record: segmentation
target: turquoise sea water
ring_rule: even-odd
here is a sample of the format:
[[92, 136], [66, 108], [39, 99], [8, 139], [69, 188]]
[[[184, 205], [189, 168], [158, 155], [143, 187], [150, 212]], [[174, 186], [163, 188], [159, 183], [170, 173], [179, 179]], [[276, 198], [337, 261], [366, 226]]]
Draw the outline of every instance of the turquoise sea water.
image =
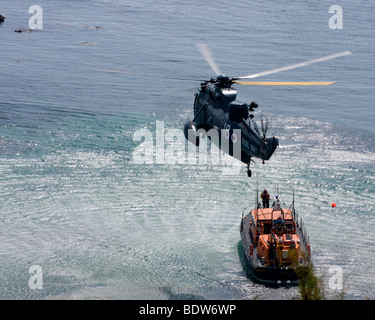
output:
[[[342, 267], [346, 299], [375, 299], [373, 264], [375, 254], [373, 239], [375, 202], [374, 55], [372, 3], [363, 1], [351, 2], [290, 1], [286, 4], [277, 1], [259, 2], [192, 1], [176, 4], [169, 1], [38, 1], [43, 10], [43, 29], [28, 33], [15, 33], [14, 29], [26, 29], [31, 15], [27, 12], [34, 1], [3, 1], [0, 6], [0, 13], [7, 18], [0, 30], [0, 299], [291, 299], [298, 296], [297, 289], [273, 289], [252, 283], [245, 273], [238, 254], [239, 225], [243, 209], [254, 204], [257, 180], [260, 188], [279, 189], [288, 206], [294, 189], [297, 212], [302, 216], [310, 236], [313, 259], [318, 275], [323, 275], [328, 292], [331, 266]], [[164, 121], [165, 130], [181, 129], [187, 118], [191, 117], [195, 90], [184, 90], [200, 83], [96, 72], [88, 69], [122, 69], [130, 72], [203, 79], [215, 76], [196, 48], [196, 43], [207, 43], [222, 71], [231, 76], [240, 76], [284, 66], [347, 50], [353, 55], [261, 78], [265, 81], [337, 81], [330, 87], [255, 87], [237, 86], [239, 100], [259, 102], [258, 115], [262, 114], [270, 120], [269, 134], [280, 138], [281, 146], [264, 166], [258, 160], [253, 167], [253, 178], [248, 179], [244, 165], [238, 174], [223, 175], [225, 165], [159, 164], [140, 164], [133, 160], [133, 152], [140, 142], [134, 141], [133, 134], [144, 128], [155, 135], [156, 121]], [[328, 9], [335, 3], [343, 8], [343, 30], [330, 30]], [[36, 265], [43, 269], [43, 289], [29, 288], [29, 268]]]

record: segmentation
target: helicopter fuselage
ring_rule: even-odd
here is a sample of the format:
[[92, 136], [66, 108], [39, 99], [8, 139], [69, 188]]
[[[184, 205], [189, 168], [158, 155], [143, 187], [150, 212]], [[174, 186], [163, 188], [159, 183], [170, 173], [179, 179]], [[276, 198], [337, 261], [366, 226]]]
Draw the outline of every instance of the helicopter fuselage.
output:
[[[253, 104], [250, 105], [236, 101], [237, 93], [236, 89], [231, 86], [231, 79], [225, 76], [220, 76], [215, 80], [211, 79], [210, 81], [201, 84], [199, 92], [195, 94], [194, 109], [194, 119], [185, 124], [185, 137], [191, 142], [197, 145], [199, 144], [199, 129], [203, 129], [207, 132], [213, 129], [218, 130], [219, 139], [212, 140], [220, 149], [241, 161], [249, 165], [252, 157], [268, 161], [278, 146], [278, 138], [266, 138], [265, 134], [261, 135], [257, 125], [253, 119]], [[196, 139], [189, 139], [188, 130], [195, 130], [197, 133]], [[240, 153], [234, 153], [236, 143], [240, 149]], [[226, 151], [222, 149], [223, 145], [229, 145]], [[254, 104], [255, 108], [258, 105]]]

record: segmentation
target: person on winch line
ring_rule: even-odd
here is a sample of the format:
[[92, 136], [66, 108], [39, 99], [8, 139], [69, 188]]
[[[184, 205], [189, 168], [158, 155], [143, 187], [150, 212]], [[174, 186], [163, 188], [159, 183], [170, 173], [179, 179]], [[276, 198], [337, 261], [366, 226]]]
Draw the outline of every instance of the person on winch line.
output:
[[260, 194], [263, 204], [263, 208], [269, 208], [269, 203], [270, 195], [266, 189], [264, 189], [264, 190], [261, 194], [261, 196]]

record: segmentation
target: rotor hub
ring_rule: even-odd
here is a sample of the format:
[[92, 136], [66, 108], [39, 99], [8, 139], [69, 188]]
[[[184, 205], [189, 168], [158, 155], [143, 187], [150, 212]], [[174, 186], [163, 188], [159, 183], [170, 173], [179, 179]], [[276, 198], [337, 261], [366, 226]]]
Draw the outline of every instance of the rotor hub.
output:
[[217, 81], [219, 86], [224, 87], [230, 87], [233, 83], [233, 79], [227, 75], [221, 74], [217, 76], [216, 81]]

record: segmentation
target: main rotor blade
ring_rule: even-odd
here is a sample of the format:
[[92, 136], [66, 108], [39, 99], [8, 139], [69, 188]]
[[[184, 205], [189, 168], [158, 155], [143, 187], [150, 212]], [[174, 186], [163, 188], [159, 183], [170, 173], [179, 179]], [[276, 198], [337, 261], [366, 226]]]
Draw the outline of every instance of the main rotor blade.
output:
[[150, 74], [143, 74], [130, 72], [122, 70], [107, 69], [89, 68], [80, 67], [79, 69], [85, 70], [102, 72], [111, 73], [124, 74], [137, 76], [146, 77], [158, 78], [165, 79], [181, 80], [190, 81], [199, 81], [203, 82], [207, 80], [200, 79], [186, 78], [175, 77], [171, 76], [165, 76]]
[[179, 89], [171, 90], [158, 93], [152, 95], [155, 96], [161, 96], [161, 95], [173, 93], [178, 92], [190, 90], [196, 89], [198, 90], [209, 85], [214, 84], [214, 85], [219, 83], [217, 82], [209, 82], [205, 84], [202, 84], [199, 86], [192, 87]]
[[178, 89], [172, 90], [160, 92], [159, 93], [151, 94], [154, 96], [160, 96], [169, 94], [179, 92], [191, 90], [197, 89], [200, 87], [196, 86], [194, 87], [193, 87]]
[[294, 85], [292, 86], [298, 85], [302, 86], [321, 85], [330, 85], [336, 83], [334, 82], [252, 82], [238, 81], [234, 81], [232, 82], [237, 83], [243, 85], [255, 85], [264, 86], [268, 85], [273, 86], [281, 86]]
[[258, 73], [253, 74], [246, 76], [238, 77], [238, 79], [245, 79], [254, 78], [267, 75], [289, 70], [309, 65], [316, 63], [325, 61], [337, 58], [348, 55], [352, 54], [351, 53], [350, 51], [346, 51], [344, 52], [343, 52], [327, 56], [299, 63], [284, 67], [270, 70]]
[[213, 71], [215, 72], [216, 76], [221, 74], [220, 70], [213, 58], [210, 50], [206, 44], [196, 44], [196, 45], [198, 49], [201, 53], [204, 58], [210, 66]]

